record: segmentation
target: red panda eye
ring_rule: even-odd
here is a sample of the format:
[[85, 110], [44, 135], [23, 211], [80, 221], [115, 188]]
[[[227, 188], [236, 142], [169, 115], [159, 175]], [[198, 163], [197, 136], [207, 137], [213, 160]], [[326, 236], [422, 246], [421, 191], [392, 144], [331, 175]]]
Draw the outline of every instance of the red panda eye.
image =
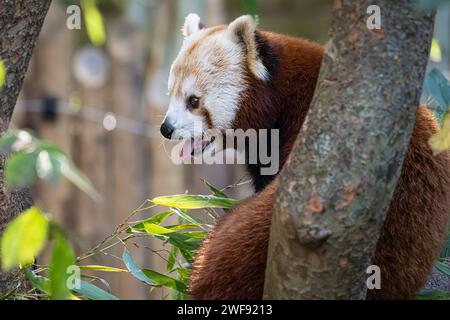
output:
[[189, 108], [191, 108], [195, 109], [199, 107], [199, 105], [200, 99], [198, 97], [194, 96], [190, 96], [188, 99], [187, 103]]

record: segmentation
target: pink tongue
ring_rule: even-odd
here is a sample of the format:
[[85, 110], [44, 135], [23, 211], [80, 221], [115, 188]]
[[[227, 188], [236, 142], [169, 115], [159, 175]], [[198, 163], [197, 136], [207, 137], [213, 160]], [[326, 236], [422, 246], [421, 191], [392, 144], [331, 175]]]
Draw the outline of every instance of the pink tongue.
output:
[[180, 159], [183, 161], [189, 157], [194, 151], [195, 150], [199, 150], [200, 147], [200, 150], [203, 146], [203, 141], [200, 139], [195, 139], [191, 138], [191, 139], [185, 141], [185, 142], [180, 152]]

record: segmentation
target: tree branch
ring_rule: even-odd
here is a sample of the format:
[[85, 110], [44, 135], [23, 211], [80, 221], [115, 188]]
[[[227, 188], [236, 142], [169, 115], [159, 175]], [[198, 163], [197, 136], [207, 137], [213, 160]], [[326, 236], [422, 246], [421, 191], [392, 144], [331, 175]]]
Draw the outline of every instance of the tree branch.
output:
[[[268, 256], [265, 287], [265, 299], [364, 299], [366, 295], [366, 269], [371, 263], [376, 243], [392, 197], [410, 139], [419, 102], [433, 29], [433, 14], [417, 11], [414, 0], [360, 0], [341, 0], [335, 2], [330, 39], [327, 45], [315, 95], [310, 112], [300, 133], [290, 158], [282, 172], [274, 212]], [[381, 8], [382, 30], [369, 30], [366, 24], [368, 7], [374, 3]]]
[[[38, 37], [51, 1], [49, 0], [2, 0], [0, 4], [0, 57], [5, 65], [7, 71], [5, 85], [0, 90], [0, 134], [7, 130], [15, 105], [23, 83], [35, 43]], [[3, 172], [5, 159], [0, 155], [0, 234], [2, 233], [7, 223], [25, 209], [31, 205], [31, 199], [27, 191], [21, 190], [11, 192], [6, 189], [3, 178], [4, 176]], [[20, 281], [20, 276], [17, 271], [5, 273], [0, 272], [0, 295], [7, 293], [18, 286]]]

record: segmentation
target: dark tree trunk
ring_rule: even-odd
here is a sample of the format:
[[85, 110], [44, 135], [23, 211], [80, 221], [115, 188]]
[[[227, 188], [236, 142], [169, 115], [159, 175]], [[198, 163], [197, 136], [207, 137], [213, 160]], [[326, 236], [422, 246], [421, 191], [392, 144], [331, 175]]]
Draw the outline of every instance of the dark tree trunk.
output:
[[[341, 0], [335, 2], [330, 40], [327, 45], [315, 95], [309, 115], [300, 133], [289, 161], [283, 169], [275, 206], [269, 248], [265, 287], [265, 298], [276, 299], [364, 299], [366, 295], [366, 268], [371, 264], [378, 236], [392, 197], [411, 135], [418, 106], [433, 30], [433, 14], [418, 11], [415, 7], [416, 0]], [[368, 30], [366, 23], [368, 17], [367, 8], [374, 3], [381, 8], [381, 30]]]
[[[6, 68], [7, 72], [5, 84], [0, 90], [0, 134], [7, 130], [28, 66], [32, 53], [34, 47], [51, 1], [49, 0], [0, 0], [0, 57]], [[2, 233], [7, 223], [25, 209], [31, 205], [31, 199], [27, 191], [22, 190], [11, 192], [5, 188], [3, 176], [4, 158], [0, 156], [0, 234]], [[20, 275], [16, 269], [15, 271], [4, 273], [0, 271], [0, 295], [4, 294], [19, 286], [22, 280]]]

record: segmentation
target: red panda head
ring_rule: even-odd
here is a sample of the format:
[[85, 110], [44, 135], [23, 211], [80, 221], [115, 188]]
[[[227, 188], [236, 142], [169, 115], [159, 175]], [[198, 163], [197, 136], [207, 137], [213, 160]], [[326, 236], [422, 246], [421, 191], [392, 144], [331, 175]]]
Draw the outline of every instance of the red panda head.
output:
[[[229, 25], [209, 28], [205, 28], [196, 14], [191, 14], [186, 17], [184, 26], [182, 30], [185, 37], [182, 47], [171, 68], [168, 85], [170, 100], [169, 107], [160, 131], [166, 138], [175, 139], [198, 138], [206, 129], [221, 130], [232, 129], [244, 93], [248, 88], [251, 78], [266, 82], [269, 76], [267, 70], [258, 54], [256, 34], [256, 24], [251, 16], [243, 16], [238, 18]], [[195, 130], [201, 126], [202, 130]]]

